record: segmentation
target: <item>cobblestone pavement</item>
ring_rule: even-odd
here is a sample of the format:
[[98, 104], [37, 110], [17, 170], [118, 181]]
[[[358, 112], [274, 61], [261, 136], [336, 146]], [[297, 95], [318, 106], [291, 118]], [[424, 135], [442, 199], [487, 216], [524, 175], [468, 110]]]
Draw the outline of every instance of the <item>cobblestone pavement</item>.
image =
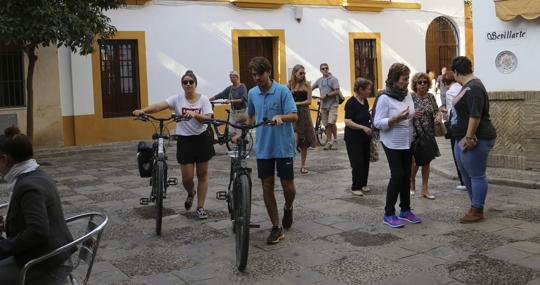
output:
[[[42, 153], [38, 160], [57, 181], [67, 216], [92, 210], [107, 212], [111, 222], [106, 228], [91, 279], [92, 284], [354, 284], [540, 284], [540, 190], [490, 185], [486, 211], [487, 220], [474, 225], [461, 225], [456, 221], [467, 211], [469, 203], [465, 192], [455, 191], [455, 181], [433, 174], [430, 179], [430, 189], [437, 199], [433, 201], [420, 198], [418, 194], [412, 198], [412, 206], [425, 222], [400, 229], [391, 229], [382, 224], [385, 191], [389, 175], [388, 167], [383, 152], [380, 161], [372, 164], [368, 183], [373, 191], [362, 197], [353, 197], [348, 190], [351, 181], [349, 165], [344, 145], [341, 141], [337, 150], [325, 151], [319, 149], [310, 151], [308, 157], [309, 175], [300, 175], [298, 165], [295, 170], [297, 191], [293, 228], [285, 232], [286, 239], [273, 247], [265, 244], [270, 225], [262, 199], [260, 182], [254, 176], [252, 220], [261, 224], [261, 229], [252, 229], [248, 266], [244, 274], [234, 269], [234, 240], [225, 203], [215, 199], [215, 191], [227, 189], [229, 164], [223, 147], [215, 148], [218, 154], [210, 163], [210, 187], [206, 205], [210, 219], [199, 221], [193, 211], [186, 212], [182, 207], [186, 194], [180, 186], [170, 188], [165, 204], [162, 237], [154, 235], [153, 206], [141, 206], [138, 199], [149, 194], [148, 180], [138, 177], [135, 155], [135, 143], [91, 148], [75, 152]], [[169, 148], [170, 174], [179, 177], [179, 167], [174, 160], [174, 150]], [[276, 192], [281, 210], [283, 203], [282, 191], [278, 185]], [[2, 190], [1, 202], [7, 198]], [[255, 168], [253, 159], [248, 163]], [[419, 189], [420, 175], [417, 179]]]

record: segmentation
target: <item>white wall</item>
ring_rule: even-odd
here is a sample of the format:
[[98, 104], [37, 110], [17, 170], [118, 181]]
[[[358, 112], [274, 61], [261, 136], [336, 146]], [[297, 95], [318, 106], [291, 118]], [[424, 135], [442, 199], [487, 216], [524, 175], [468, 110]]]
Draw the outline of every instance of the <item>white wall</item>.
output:
[[[228, 73], [232, 68], [231, 29], [285, 29], [286, 57], [286, 67], [290, 68], [299, 62], [306, 67], [308, 79], [313, 81], [320, 76], [318, 65], [322, 62], [329, 63], [331, 72], [339, 79], [345, 94], [350, 94], [349, 32], [381, 32], [383, 81], [391, 64], [398, 61], [403, 62], [410, 66], [413, 72], [425, 70], [425, 37], [428, 26], [434, 18], [443, 15], [451, 17], [460, 32], [460, 44], [464, 47], [463, 18], [463, 1], [457, 0], [427, 0], [422, 0], [423, 10], [408, 10], [388, 9], [381, 13], [349, 12], [341, 7], [319, 7], [303, 6], [303, 17], [301, 23], [295, 22], [293, 6], [285, 6], [278, 10], [240, 9], [224, 3], [204, 3], [165, 1], [156, 0], [151, 4], [144, 6], [134, 6], [109, 12], [112, 22], [119, 31], [145, 31], [149, 103], [157, 102], [179, 91], [179, 75], [187, 69], [192, 69], [198, 77], [200, 92], [210, 96], [216, 94], [229, 84]], [[75, 98], [75, 115], [94, 113], [93, 108], [91, 65], [90, 57], [72, 56], [73, 83]]]
[[[540, 80], [538, 80], [538, 66], [540, 62], [540, 53], [537, 52], [540, 45], [540, 26], [538, 20], [530, 21], [526, 21], [520, 17], [508, 22], [503, 21], [496, 17], [495, 5], [493, 1], [479, 0], [473, 1], [473, 16], [475, 73], [484, 83], [488, 91], [517, 91], [540, 90]], [[518, 60], [517, 68], [511, 74], [504, 74], [498, 71], [495, 65], [495, 59], [500, 52], [507, 50], [513, 52], [516, 56]], [[487, 33], [495, 31], [506, 31], [508, 30], [517, 31], [526, 30], [526, 38], [515, 40], [500, 40], [493, 42], [487, 41]]]

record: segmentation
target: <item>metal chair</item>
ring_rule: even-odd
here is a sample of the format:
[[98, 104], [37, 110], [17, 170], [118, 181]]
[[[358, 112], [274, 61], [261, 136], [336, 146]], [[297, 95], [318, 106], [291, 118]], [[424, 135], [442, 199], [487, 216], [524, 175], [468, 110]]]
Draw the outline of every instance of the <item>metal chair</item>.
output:
[[[36, 258], [27, 262], [21, 271], [19, 284], [24, 285], [26, 280], [27, 273], [31, 268], [34, 265], [59, 254], [63, 252], [68, 251], [74, 248], [78, 249], [77, 253], [72, 256], [73, 266], [68, 277], [71, 284], [76, 285], [84, 285], [88, 282], [99, 245], [104, 228], [108, 222], [108, 218], [105, 214], [96, 212], [91, 212], [74, 216], [66, 219], [66, 222], [68, 226], [77, 222], [88, 220], [84, 234], [80, 237], [65, 245], [56, 249], [49, 253]], [[82, 260], [87, 266], [85, 278], [82, 283], [78, 283], [73, 273], [81, 263]], [[1, 204], [0, 209], [7, 207], [7, 204]]]

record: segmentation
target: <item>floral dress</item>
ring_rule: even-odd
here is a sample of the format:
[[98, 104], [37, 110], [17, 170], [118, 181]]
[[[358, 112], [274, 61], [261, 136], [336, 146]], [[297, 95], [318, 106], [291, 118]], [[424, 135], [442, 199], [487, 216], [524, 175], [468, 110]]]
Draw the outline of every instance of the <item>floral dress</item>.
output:
[[[423, 111], [423, 115], [419, 118], [414, 118], [413, 125], [413, 139], [421, 136], [430, 136], [435, 138], [435, 119], [438, 112], [438, 108], [435, 102], [435, 98], [433, 94], [429, 93], [423, 96], [414, 93], [412, 94], [415, 110], [419, 109]], [[440, 156], [440, 152], [437, 145], [436, 153]]]

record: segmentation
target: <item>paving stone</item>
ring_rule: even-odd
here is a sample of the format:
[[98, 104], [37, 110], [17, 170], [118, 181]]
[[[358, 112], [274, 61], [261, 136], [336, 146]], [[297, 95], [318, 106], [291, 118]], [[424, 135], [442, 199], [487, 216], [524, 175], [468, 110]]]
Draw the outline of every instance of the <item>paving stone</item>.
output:
[[539, 278], [532, 280], [527, 283], [526, 285], [540, 285], [540, 278]]
[[481, 285], [486, 284], [525, 284], [531, 280], [535, 279], [537, 275], [535, 272], [528, 268], [513, 264], [500, 260], [492, 259], [482, 255], [474, 255], [469, 257], [466, 261], [460, 261], [447, 266], [452, 278], [467, 284], [477, 284]]
[[418, 254], [416, 255], [408, 256], [400, 259], [399, 262], [410, 266], [414, 266], [418, 268], [423, 269], [421, 268], [431, 267], [447, 263], [447, 261], [443, 259], [434, 257], [426, 254]]
[[511, 240], [521, 240], [521, 241], [530, 239], [538, 235], [539, 233], [533, 230], [529, 229], [523, 229], [515, 227], [511, 227], [513, 228], [509, 228], [499, 231], [493, 233]]
[[345, 241], [351, 243], [349, 244], [359, 247], [378, 246], [394, 242], [400, 239], [400, 238], [396, 236], [389, 233], [371, 233], [365, 232], [361, 230], [356, 230], [352, 231], [348, 231], [338, 234], [343, 237]]
[[440, 277], [432, 273], [426, 272], [412, 272], [407, 275], [399, 277], [393, 280], [388, 280], [384, 282], [384, 284], [393, 285], [423, 285], [444, 284], [449, 284], [447, 283], [441, 283], [439, 278]]
[[295, 223], [294, 228], [304, 232], [312, 236], [322, 237], [334, 234], [341, 232], [341, 230], [332, 227], [326, 226], [312, 222], [307, 221], [303, 221], [301, 222]]
[[530, 268], [534, 270], [540, 271], [540, 255], [533, 255], [535, 256], [530, 256], [526, 258], [522, 259], [515, 260], [514, 263]]
[[510, 262], [514, 262], [518, 260], [523, 259], [531, 255], [531, 254], [522, 251], [509, 246], [510, 245], [506, 245], [491, 250], [484, 253], [485, 255], [490, 257], [492, 258], [504, 260]]
[[508, 246], [522, 251], [527, 252], [531, 254], [540, 254], [540, 243], [530, 242], [525, 241], [521, 242], [517, 242], [508, 244]]
[[156, 284], [163, 285], [185, 285], [189, 284], [185, 282], [174, 275], [169, 273], [161, 273], [159, 274], [147, 276], [133, 276], [132, 281], [136, 282], [140, 282], [144, 284], [152, 285]]
[[466, 251], [476, 252], [480, 252], [485, 251], [496, 248], [510, 242], [510, 240], [500, 236], [490, 233], [482, 232], [474, 230], [458, 230], [453, 232], [448, 233], [447, 235], [452, 236], [456, 238], [451, 244]]
[[399, 244], [399, 246], [405, 249], [406, 249], [417, 252], [423, 252], [435, 248], [439, 246], [440, 245], [436, 243], [429, 240], [423, 239], [425, 240], [417, 240], [411, 241], [401, 244]]
[[397, 246], [393, 246], [391, 247], [381, 248], [377, 248], [375, 252], [374, 253], [382, 257], [387, 258], [394, 261], [405, 257], [410, 256], [417, 254], [415, 251], [408, 250]]
[[[127, 276], [121, 271], [108, 262], [95, 262], [92, 269], [92, 274], [90, 279], [91, 283], [96, 284], [106, 284], [120, 281], [129, 280], [128, 276]], [[78, 281], [82, 281], [79, 277]]]
[[442, 246], [426, 251], [425, 254], [448, 261], [456, 261], [465, 259], [468, 257], [468, 253], [459, 249], [452, 247], [446, 246]]

